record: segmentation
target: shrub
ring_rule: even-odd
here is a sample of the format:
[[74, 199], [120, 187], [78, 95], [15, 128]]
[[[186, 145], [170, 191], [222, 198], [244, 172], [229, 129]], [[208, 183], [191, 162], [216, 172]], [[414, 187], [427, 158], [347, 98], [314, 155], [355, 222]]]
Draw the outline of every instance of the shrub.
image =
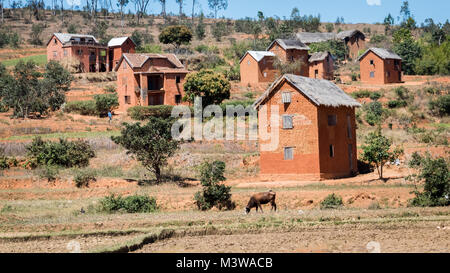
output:
[[135, 50], [139, 53], [162, 53], [162, 47], [160, 45], [156, 44], [147, 44]]
[[199, 210], [208, 210], [215, 206], [219, 209], [225, 208], [228, 209], [234, 209], [235, 205], [231, 200], [231, 187], [219, 183], [227, 179], [223, 176], [225, 169], [225, 163], [221, 161], [213, 161], [212, 163], [208, 162], [202, 163], [199, 167], [201, 186], [202, 184], [202, 191], [197, 192], [194, 196], [195, 202]]
[[88, 187], [89, 187], [90, 182], [95, 182], [96, 180], [96, 178], [94, 174], [88, 171], [84, 170], [85, 171], [80, 171], [75, 174], [74, 179], [75, 184], [77, 188]]
[[55, 182], [58, 177], [59, 171], [57, 167], [53, 166], [45, 165], [43, 169], [40, 170], [39, 177], [42, 179], [47, 179], [48, 182]]
[[435, 115], [441, 116], [450, 115], [450, 95], [443, 95], [434, 100], [430, 100], [429, 104], [429, 108], [432, 114]]
[[1, 157], [0, 155], [0, 170], [2, 170], [9, 169], [10, 167], [7, 157], [6, 157], [2, 155]]
[[95, 101], [91, 100], [87, 101], [75, 101], [67, 102], [64, 107], [64, 112], [71, 113], [77, 113], [83, 115], [96, 115], [97, 113]]
[[157, 205], [156, 198], [143, 195], [133, 195], [125, 197], [119, 196], [116, 197], [113, 193], [112, 195], [102, 198], [100, 202], [99, 210], [104, 212], [111, 213], [122, 211], [129, 213], [148, 213], [157, 211]]
[[94, 97], [96, 109], [97, 114], [101, 116], [106, 116], [108, 112], [119, 106], [118, 97], [119, 96], [115, 93], [110, 93], [112, 94], [105, 94], [95, 95]]
[[450, 205], [450, 175], [448, 167], [448, 162], [442, 157], [433, 158], [428, 152], [425, 157], [422, 158], [416, 155], [415, 158], [415, 162], [409, 163], [419, 169], [419, 174], [409, 176], [408, 179], [417, 182], [424, 182], [424, 187], [422, 193], [416, 189], [413, 193], [417, 196], [409, 201], [410, 205], [415, 206], [446, 206]]
[[363, 105], [363, 111], [364, 109], [366, 113], [365, 115], [365, 119], [368, 124], [372, 126], [381, 122], [383, 118], [383, 115], [384, 111], [381, 103], [376, 101], [377, 102], [373, 102]]
[[190, 73], [187, 76], [184, 85], [185, 97], [184, 95], [183, 100], [193, 103], [196, 96], [201, 96], [203, 100], [202, 102], [205, 106], [213, 104], [220, 104], [224, 99], [228, 99], [230, 96], [231, 85], [229, 81], [221, 74], [215, 72], [211, 70], [203, 70], [203, 69], [198, 72]]
[[157, 105], [155, 106], [136, 106], [128, 108], [127, 112], [130, 117], [135, 120], [145, 120], [149, 118], [150, 117], [162, 118], [167, 119], [165, 118], [170, 118], [172, 109], [173, 109], [173, 106], [169, 105]]
[[320, 208], [323, 209], [334, 209], [342, 206], [343, 205], [343, 201], [341, 196], [337, 195], [334, 193], [333, 193], [329, 195], [320, 203]]
[[371, 93], [369, 90], [361, 90], [359, 91], [358, 91], [351, 93], [351, 96], [354, 98], [366, 98], [370, 97]]
[[379, 92], [372, 92], [369, 97], [370, 97], [370, 99], [375, 101], [381, 98], [382, 96], [383, 95]]
[[116, 91], [116, 86], [114, 85], [107, 85], [104, 87], [104, 91], [108, 93], [115, 93]]
[[81, 167], [89, 165], [89, 160], [95, 156], [95, 154], [93, 150], [87, 142], [80, 140], [74, 141], [70, 141], [63, 139], [59, 139], [60, 142], [44, 141], [39, 137], [35, 137], [30, 145], [26, 146], [28, 153], [29, 159], [33, 161], [38, 165], [56, 165], [66, 167]]
[[388, 105], [387, 103], [388, 108], [399, 108], [407, 106], [407, 105], [406, 101], [400, 100], [392, 100], [388, 101]]

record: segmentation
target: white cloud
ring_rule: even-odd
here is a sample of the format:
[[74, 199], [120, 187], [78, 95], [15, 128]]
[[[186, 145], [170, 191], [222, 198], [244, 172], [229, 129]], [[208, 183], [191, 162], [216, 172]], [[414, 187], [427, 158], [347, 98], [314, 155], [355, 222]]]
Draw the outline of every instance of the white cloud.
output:
[[69, 5], [72, 6], [80, 6], [81, 4], [81, 0], [66, 0]]
[[367, 4], [370, 6], [380, 6], [381, 4], [381, 0], [366, 0]]

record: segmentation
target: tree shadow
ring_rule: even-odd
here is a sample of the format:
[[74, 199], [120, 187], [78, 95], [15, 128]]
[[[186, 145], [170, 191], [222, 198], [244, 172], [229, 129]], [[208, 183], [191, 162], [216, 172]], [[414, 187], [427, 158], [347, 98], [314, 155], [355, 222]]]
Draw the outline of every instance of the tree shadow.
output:
[[177, 175], [162, 175], [161, 179], [162, 180], [158, 182], [156, 179], [124, 179], [128, 182], [137, 182], [138, 187], [139, 186], [147, 186], [160, 185], [166, 183], [173, 183], [180, 187], [184, 188], [189, 187], [196, 186], [192, 184], [187, 182], [188, 181], [196, 181], [196, 179], [188, 177], [185, 177]]

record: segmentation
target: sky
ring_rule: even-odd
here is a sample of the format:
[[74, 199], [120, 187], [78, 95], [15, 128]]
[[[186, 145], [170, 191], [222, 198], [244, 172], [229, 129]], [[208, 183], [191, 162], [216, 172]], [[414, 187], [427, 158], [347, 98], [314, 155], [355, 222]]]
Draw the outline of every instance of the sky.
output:
[[[316, 15], [320, 14], [322, 22], [335, 22], [338, 16], [343, 17], [346, 23], [371, 23], [382, 22], [389, 13], [394, 17], [396, 22], [398, 22], [398, 17], [403, 0], [228, 0], [228, 8], [224, 11], [219, 11], [218, 16], [223, 16], [236, 19], [240, 18], [249, 17], [255, 18], [258, 11], [262, 11], [266, 17], [270, 16], [289, 17], [293, 8], [296, 7], [300, 10], [301, 15]], [[444, 23], [449, 18], [450, 4], [450, 0], [409, 0], [410, 10], [416, 21], [420, 24], [427, 18], [431, 18], [436, 22]], [[208, 7], [208, 0], [196, 0], [196, 12], [202, 11], [208, 15], [211, 11]], [[158, 0], [150, 0], [148, 13], [154, 14], [161, 12], [161, 6]], [[179, 8], [175, 0], [167, 0], [167, 12], [172, 12], [178, 15]], [[192, 0], [184, 0], [183, 11], [190, 16], [192, 8]], [[73, 1], [76, 4], [81, 3], [82, 7], [86, 4], [86, 0], [64, 0], [68, 9]], [[134, 12], [134, 5], [130, 0], [130, 4], [125, 8], [126, 12], [130, 9]], [[50, 0], [45, 0], [46, 4], [50, 5]], [[112, 0], [114, 4], [118, 0]], [[117, 7], [113, 4], [116, 11]]]

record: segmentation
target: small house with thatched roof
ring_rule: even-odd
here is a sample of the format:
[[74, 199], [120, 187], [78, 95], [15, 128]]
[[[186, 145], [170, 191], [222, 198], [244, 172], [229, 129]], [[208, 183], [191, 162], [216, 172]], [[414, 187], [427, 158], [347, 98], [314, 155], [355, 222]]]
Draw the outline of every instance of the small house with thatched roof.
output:
[[294, 71], [294, 74], [309, 77], [308, 58], [308, 51], [311, 49], [299, 40], [295, 39], [276, 39], [268, 46], [267, 51], [273, 52], [278, 58], [282, 63], [294, 64], [298, 64], [298, 69]]
[[393, 52], [389, 50], [381, 48], [370, 48], [359, 57], [358, 60], [360, 63], [360, 75], [361, 81], [365, 83], [378, 84], [400, 83], [402, 80], [401, 68], [402, 60], [400, 56]]
[[[277, 79], [253, 105], [258, 112], [259, 126], [263, 124], [264, 120], [271, 120], [271, 115], [278, 111], [279, 128], [278, 141], [259, 134], [260, 160], [260, 173], [263, 179], [292, 180], [316, 180], [349, 176], [357, 172], [356, 133], [355, 108], [362, 106], [332, 82], [326, 80], [309, 78], [291, 74], [287, 74]], [[263, 148], [263, 146], [273, 142], [277, 143], [270, 149]], [[266, 131], [273, 131], [275, 125], [269, 124]]]
[[334, 79], [334, 59], [330, 52], [326, 51], [327, 52], [316, 52], [310, 55], [309, 60], [309, 74], [311, 78], [323, 79], [332, 80]]

